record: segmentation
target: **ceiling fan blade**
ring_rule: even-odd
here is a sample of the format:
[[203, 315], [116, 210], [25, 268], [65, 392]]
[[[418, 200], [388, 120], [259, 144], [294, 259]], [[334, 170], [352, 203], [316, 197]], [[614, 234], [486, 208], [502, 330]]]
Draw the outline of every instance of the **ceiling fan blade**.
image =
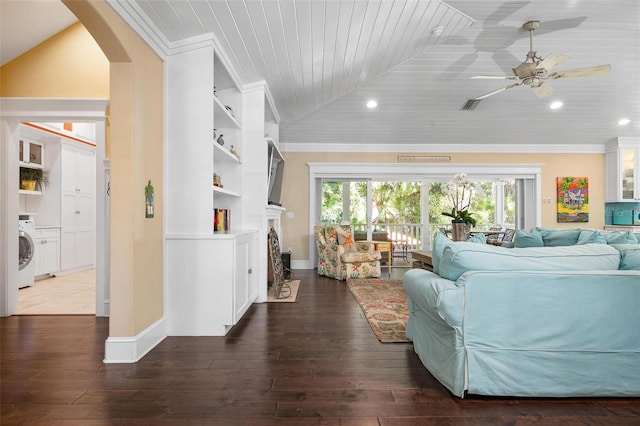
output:
[[508, 79], [515, 79], [518, 77], [514, 76], [498, 76], [482, 75], [479, 75], [471, 77], [471, 79], [497, 79], [501, 80]]
[[548, 97], [554, 93], [554, 89], [548, 84], [542, 82], [537, 86], [532, 86], [532, 89], [536, 95], [540, 98]]
[[562, 54], [550, 54], [542, 61], [536, 66], [536, 69], [543, 69], [548, 71], [560, 64], [565, 62], [570, 59], [570, 55]]
[[520, 85], [520, 83], [515, 83], [502, 88], [501, 88], [485, 94], [475, 98], [473, 99], [477, 100], [481, 100], [489, 97], [499, 93], [506, 90]]
[[574, 69], [564, 71], [554, 72], [547, 77], [553, 79], [564, 78], [574, 78], [579, 77], [600, 76], [605, 75], [611, 70], [611, 65], [607, 64], [605, 65], [601, 65], [590, 67]]

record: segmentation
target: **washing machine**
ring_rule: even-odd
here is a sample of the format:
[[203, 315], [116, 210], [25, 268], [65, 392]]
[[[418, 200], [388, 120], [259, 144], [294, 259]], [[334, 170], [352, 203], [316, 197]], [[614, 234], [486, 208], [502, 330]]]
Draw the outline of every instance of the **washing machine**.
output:
[[34, 250], [35, 252], [34, 235], [35, 226], [33, 220], [19, 220], [18, 228], [19, 232], [19, 239], [18, 288], [28, 287], [34, 283], [35, 269]]

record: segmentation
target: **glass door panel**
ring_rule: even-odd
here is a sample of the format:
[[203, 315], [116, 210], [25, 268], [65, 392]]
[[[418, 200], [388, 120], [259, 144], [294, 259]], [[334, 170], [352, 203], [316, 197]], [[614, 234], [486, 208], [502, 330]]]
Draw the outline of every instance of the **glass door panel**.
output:
[[635, 178], [634, 174], [635, 164], [636, 159], [635, 156], [635, 150], [622, 150], [622, 198], [626, 200], [634, 200], [634, 184]]

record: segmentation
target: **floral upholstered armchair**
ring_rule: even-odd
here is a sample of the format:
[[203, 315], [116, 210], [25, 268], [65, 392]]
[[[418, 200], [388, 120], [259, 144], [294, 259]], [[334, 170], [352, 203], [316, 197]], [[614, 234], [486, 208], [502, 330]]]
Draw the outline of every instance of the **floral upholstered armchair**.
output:
[[318, 274], [341, 280], [353, 278], [360, 278], [379, 277], [381, 272], [380, 263], [381, 256], [380, 252], [376, 251], [373, 243], [355, 242], [352, 226], [346, 225], [323, 225], [315, 227], [315, 238], [318, 251]]

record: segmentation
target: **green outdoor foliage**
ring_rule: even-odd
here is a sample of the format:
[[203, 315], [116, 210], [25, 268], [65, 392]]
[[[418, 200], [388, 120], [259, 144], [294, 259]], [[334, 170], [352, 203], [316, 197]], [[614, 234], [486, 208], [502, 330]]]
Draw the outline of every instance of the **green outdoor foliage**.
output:
[[[390, 224], [420, 224], [420, 182], [372, 182], [373, 219], [371, 223]], [[329, 182], [325, 181], [323, 185], [321, 223], [340, 223], [347, 216], [343, 214], [343, 181]], [[429, 202], [429, 223], [445, 225], [450, 223], [451, 219], [441, 212], [450, 212], [452, 208], [452, 201], [445, 191], [446, 181], [430, 183]], [[474, 226], [478, 224], [493, 224], [495, 216], [495, 202], [494, 182], [477, 182], [482, 191], [482, 197], [474, 199], [470, 207], [475, 221]], [[350, 208], [349, 217], [352, 224], [366, 224], [366, 181], [359, 182], [348, 182], [350, 198]], [[515, 181], [505, 181], [505, 224], [515, 224]]]

